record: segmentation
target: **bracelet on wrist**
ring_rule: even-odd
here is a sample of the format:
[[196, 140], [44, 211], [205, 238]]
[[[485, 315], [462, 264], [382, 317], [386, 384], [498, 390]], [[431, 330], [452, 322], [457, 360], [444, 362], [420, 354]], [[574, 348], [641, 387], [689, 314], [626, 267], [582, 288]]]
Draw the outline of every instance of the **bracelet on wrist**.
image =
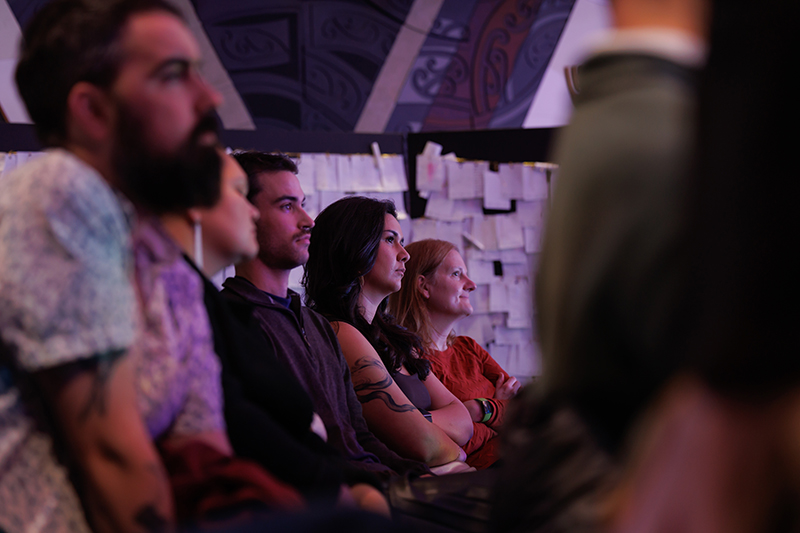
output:
[[494, 413], [494, 409], [492, 403], [488, 399], [484, 398], [475, 398], [481, 406], [483, 412], [483, 416], [480, 422], [485, 423], [490, 420]]

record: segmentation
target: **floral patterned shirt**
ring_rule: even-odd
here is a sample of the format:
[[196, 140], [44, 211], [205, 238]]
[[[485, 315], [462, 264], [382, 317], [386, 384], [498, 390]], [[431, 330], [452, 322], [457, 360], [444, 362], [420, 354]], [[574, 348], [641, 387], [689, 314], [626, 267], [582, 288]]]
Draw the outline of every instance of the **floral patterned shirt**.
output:
[[59, 462], [37, 398], [28, 385], [30, 373], [129, 348], [137, 330], [137, 308], [130, 257], [130, 211], [96, 171], [65, 150], [53, 150], [4, 176], [0, 182], [0, 336], [4, 345], [0, 365], [0, 529], [9, 532], [79, 532], [89, 531], [77, 496], [65, 468]]
[[156, 219], [144, 220], [137, 229], [134, 239], [134, 257], [136, 277], [145, 324], [130, 351], [136, 362], [140, 411], [153, 439], [167, 436], [184, 435], [225, 429], [222, 407], [221, 366], [213, 348], [213, 342], [208, 315], [203, 302], [203, 286], [201, 278], [183, 258], [180, 250]]

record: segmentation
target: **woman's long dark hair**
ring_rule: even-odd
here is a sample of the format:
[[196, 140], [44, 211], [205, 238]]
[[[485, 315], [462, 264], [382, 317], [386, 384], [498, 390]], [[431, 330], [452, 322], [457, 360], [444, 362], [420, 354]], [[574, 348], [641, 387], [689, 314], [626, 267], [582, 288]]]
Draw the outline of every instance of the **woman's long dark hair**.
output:
[[309, 256], [302, 282], [305, 288], [307, 305], [331, 320], [347, 322], [359, 330], [375, 349], [387, 369], [394, 374], [404, 364], [409, 373], [419, 375], [420, 379], [425, 379], [430, 371], [430, 362], [416, 355], [423, 353], [420, 340], [416, 335], [397, 325], [391, 315], [386, 312], [386, 299], [379, 305], [372, 323], [367, 322], [360, 311], [358, 303], [361, 292], [361, 278], [373, 269], [384, 229], [385, 215], [398, 216], [393, 202], [362, 197], [348, 197], [331, 204], [318, 215], [311, 233]]

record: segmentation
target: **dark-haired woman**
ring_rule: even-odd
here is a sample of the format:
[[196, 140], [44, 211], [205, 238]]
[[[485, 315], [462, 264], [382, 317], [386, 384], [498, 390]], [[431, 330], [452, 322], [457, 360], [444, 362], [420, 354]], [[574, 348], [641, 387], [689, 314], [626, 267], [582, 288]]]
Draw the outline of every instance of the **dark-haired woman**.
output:
[[370, 429], [388, 446], [401, 455], [436, 466], [463, 460], [467, 457], [461, 448], [472, 436], [472, 421], [465, 407], [430, 371], [430, 362], [417, 356], [422, 352], [419, 338], [395, 324], [385, 310], [388, 295], [399, 290], [409, 255], [404, 249], [402, 233], [393, 203], [360, 197], [349, 197], [332, 204], [319, 215], [312, 233], [304, 280], [307, 303], [331, 321], [351, 370], [353, 383]]

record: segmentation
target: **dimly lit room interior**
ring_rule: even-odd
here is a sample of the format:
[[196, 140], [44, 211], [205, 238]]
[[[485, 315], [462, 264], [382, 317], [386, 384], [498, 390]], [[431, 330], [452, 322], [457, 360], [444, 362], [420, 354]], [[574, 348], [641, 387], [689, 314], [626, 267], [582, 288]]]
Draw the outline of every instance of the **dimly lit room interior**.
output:
[[796, 317], [797, 269], [782, 234], [798, 222], [788, 202], [798, 193], [789, 165], [786, 55], [797, 4], [701, 0], [0, 0], [0, 483], [0, 531], [393, 531], [472, 532], [794, 531], [800, 523], [800, 357], [790, 326]]

